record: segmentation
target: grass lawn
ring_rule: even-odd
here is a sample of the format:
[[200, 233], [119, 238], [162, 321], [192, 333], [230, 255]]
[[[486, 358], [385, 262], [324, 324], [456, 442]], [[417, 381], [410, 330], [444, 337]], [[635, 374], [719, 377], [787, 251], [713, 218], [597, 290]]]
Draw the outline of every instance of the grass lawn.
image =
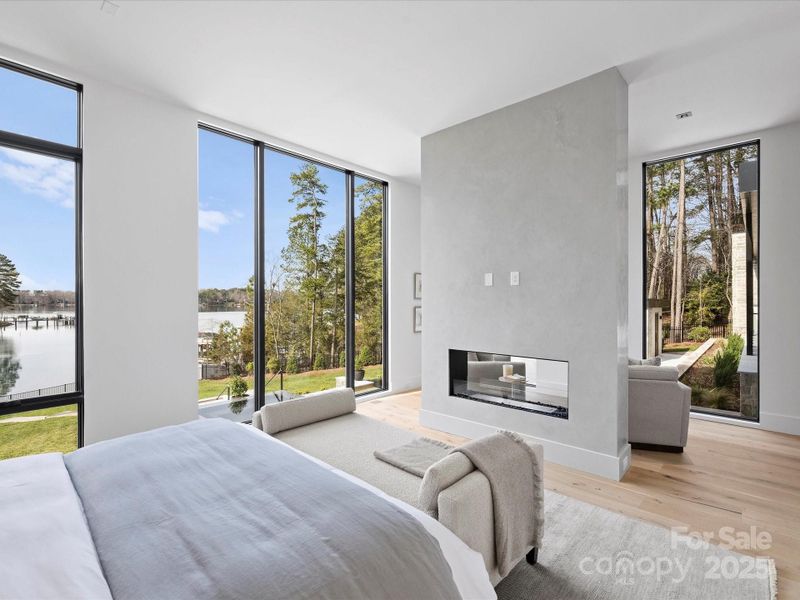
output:
[[61, 406], [42, 409], [29, 411], [5, 415], [0, 415], [0, 421], [11, 418], [16, 417], [43, 416], [48, 416], [65, 413], [73, 412], [77, 411], [77, 405], [68, 405], [66, 406]]
[[[284, 389], [295, 394], [305, 394], [335, 387], [335, 377], [344, 375], [344, 369], [331, 369], [327, 370], [310, 371], [296, 374], [284, 374]], [[204, 399], [213, 398], [225, 390], [230, 383], [230, 378], [212, 380], [200, 380], [198, 399]], [[365, 367], [365, 379], [374, 381], [382, 378], [382, 365], [373, 365]], [[267, 387], [267, 391], [276, 391], [280, 389], [280, 380], [279, 376], [273, 379]], [[253, 377], [246, 377], [248, 384], [252, 390], [253, 382]]]
[[693, 351], [701, 346], [703, 342], [681, 342], [683, 343], [664, 344], [663, 351], [669, 353], [685, 353]]
[[31, 454], [47, 452], [69, 452], [77, 449], [77, 416], [63, 417], [56, 417], [38, 421], [15, 423], [3, 423], [2, 421], [12, 417], [50, 415], [76, 410], [76, 405], [71, 405], [7, 415], [0, 417], [0, 459], [16, 457]]

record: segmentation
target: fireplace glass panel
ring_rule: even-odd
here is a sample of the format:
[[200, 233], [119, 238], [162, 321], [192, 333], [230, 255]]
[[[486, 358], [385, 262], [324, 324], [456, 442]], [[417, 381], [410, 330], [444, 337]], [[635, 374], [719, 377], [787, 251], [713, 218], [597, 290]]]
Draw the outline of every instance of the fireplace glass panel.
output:
[[568, 418], [568, 361], [517, 356], [512, 354], [458, 350], [450, 349], [449, 354], [450, 382], [450, 396], [563, 418]]

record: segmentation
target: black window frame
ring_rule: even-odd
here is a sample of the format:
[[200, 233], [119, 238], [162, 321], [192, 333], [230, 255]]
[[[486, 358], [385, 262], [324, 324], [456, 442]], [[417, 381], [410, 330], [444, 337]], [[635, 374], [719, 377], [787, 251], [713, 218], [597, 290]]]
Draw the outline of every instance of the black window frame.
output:
[[387, 391], [389, 387], [388, 263], [388, 220], [389, 184], [384, 180], [222, 128], [206, 122], [198, 122], [198, 129], [222, 135], [252, 145], [255, 174], [253, 196], [254, 224], [254, 310], [253, 320], [254, 330], [254, 411], [259, 410], [265, 404], [265, 371], [266, 363], [265, 312], [266, 299], [265, 280], [265, 223], [268, 218], [266, 200], [266, 152], [271, 151], [329, 168], [345, 175], [345, 370], [346, 386], [353, 389], [355, 368], [355, 294], [356, 290], [355, 269], [355, 184], [356, 178], [381, 184], [383, 192], [382, 219], [382, 257], [383, 273], [382, 296], [383, 327], [382, 336], [382, 388], [358, 394], [358, 399]]
[[71, 392], [13, 400], [0, 403], [0, 415], [4, 415], [41, 409], [76, 404], [78, 416], [78, 432], [77, 447], [84, 446], [84, 347], [83, 324], [83, 206], [82, 188], [83, 160], [82, 108], [83, 104], [83, 85], [33, 68], [2, 59], [0, 59], [0, 67], [10, 70], [76, 91], [76, 145], [72, 146], [2, 130], [0, 128], [0, 146], [40, 155], [44, 155], [73, 162], [75, 166], [75, 221], [74, 225], [75, 245], [75, 391]]
[[[756, 146], [758, 155], [757, 167], [759, 226], [761, 221], [762, 200], [761, 195], [761, 138], [755, 138], [743, 141], [666, 157], [642, 162], [641, 173], [641, 200], [642, 216], [641, 220], [642, 234], [642, 283], [641, 287], [642, 301], [642, 338], [641, 355], [643, 359], [647, 357], [647, 341], [648, 325], [647, 312], [648, 304], [647, 291], [648, 269], [647, 228], [647, 199], [646, 176], [648, 167], [659, 164], [684, 159], [693, 158], [748, 146]], [[761, 368], [760, 351], [756, 356], [758, 375], [757, 387], [758, 405], [758, 414], [755, 418], [722, 414], [711, 409], [706, 409], [690, 405], [690, 412], [694, 414], [716, 417], [749, 423], [761, 423]], [[759, 259], [757, 283], [757, 296], [761, 302], [761, 255]], [[762, 330], [759, 326], [758, 335], [758, 344], [760, 349]], [[752, 319], [752, 313], [748, 315], [748, 320]], [[759, 308], [759, 324], [760, 322], [760, 306]], [[749, 295], [753, 290], [748, 290]]]

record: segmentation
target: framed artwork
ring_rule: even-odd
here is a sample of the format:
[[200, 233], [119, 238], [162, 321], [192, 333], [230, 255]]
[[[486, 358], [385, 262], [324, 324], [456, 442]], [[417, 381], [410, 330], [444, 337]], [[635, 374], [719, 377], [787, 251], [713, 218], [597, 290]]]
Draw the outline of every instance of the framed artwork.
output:
[[418, 300], [422, 299], [422, 277], [421, 273], [414, 273], [414, 299]]
[[414, 309], [413, 330], [416, 334], [422, 332], [422, 306], [415, 306]]

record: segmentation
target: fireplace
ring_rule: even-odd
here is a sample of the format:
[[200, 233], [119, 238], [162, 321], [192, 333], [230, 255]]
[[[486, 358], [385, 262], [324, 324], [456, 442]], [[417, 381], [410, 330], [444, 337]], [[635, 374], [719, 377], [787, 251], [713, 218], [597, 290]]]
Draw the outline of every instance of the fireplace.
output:
[[449, 392], [451, 396], [564, 419], [568, 419], [568, 361], [528, 357], [511, 354], [449, 349]]

